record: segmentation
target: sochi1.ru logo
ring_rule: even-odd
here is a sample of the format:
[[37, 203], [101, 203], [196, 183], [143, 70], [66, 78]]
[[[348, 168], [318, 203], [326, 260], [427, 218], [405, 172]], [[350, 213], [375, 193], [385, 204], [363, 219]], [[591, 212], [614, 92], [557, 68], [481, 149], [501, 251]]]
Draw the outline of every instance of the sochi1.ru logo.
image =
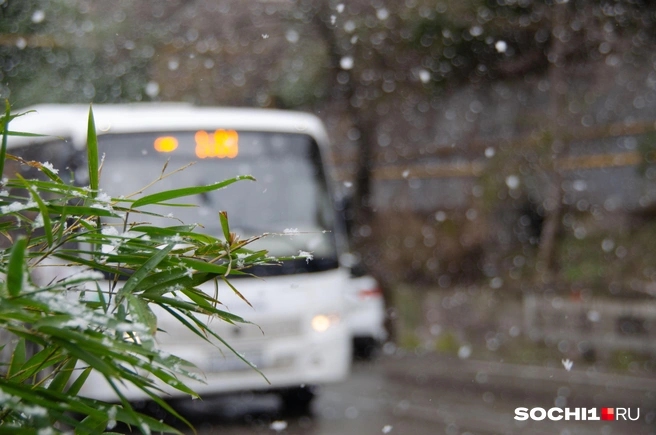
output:
[[640, 408], [601, 408], [601, 412], [596, 408], [553, 408], [547, 409], [538, 407], [529, 409], [524, 407], [515, 408], [515, 414], [514, 419], [520, 421], [525, 421], [530, 419], [536, 421], [541, 421], [547, 419], [553, 421], [557, 421], [564, 420], [568, 421], [572, 420], [579, 421], [596, 421], [603, 420], [607, 421], [626, 420], [635, 421], [640, 418]]

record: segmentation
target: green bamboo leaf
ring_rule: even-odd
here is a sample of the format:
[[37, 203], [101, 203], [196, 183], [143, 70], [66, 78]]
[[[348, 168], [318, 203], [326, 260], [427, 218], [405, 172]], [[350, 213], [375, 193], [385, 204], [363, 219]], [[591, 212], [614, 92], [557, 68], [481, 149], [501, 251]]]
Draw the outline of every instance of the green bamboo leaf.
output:
[[2, 430], [3, 435], [38, 435], [38, 430], [31, 428], [27, 428], [23, 426], [12, 427], [8, 427], [5, 425], [3, 425], [3, 432]]
[[90, 415], [86, 417], [80, 422], [86, 427], [76, 427], [75, 435], [81, 435], [106, 434], [104, 430], [107, 426], [109, 419], [106, 415], [100, 417]]
[[225, 266], [198, 260], [193, 260], [195, 259], [181, 257], [179, 259], [181, 263], [190, 268], [196, 271], [215, 273], [219, 275], [224, 275], [227, 271], [227, 267]]
[[[0, 133], [3, 133], [5, 130], [3, 123], [1, 121], [5, 119], [7, 119], [10, 121], [16, 118], [21, 117], [28, 114], [37, 112], [35, 111], [37, 110], [30, 110], [28, 111], [19, 113], [0, 117]], [[8, 104], [8, 99], [4, 101]]]
[[[87, 197], [89, 189], [70, 185], [63, 186], [57, 182], [53, 182], [45, 180], [30, 180], [30, 182], [37, 190], [60, 194], [76, 198]], [[22, 188], [22, 183], [18, 180], [10, 179], [7, 184], [7, 187], [12, 188]], [[8, 153], [7, 158], [11, 157]]]
[[56, 182], [60, 184], [64, 184], [63, 180], [53, 171], [48, 168], [42, 164], [39, 167], [40, 171], [44, 173], [47, 177]]
[[245, 302], [252, 308], [254, 308], [253, 307], [249, 301], [233, 286], [225, 276], [222, 276], [223, 281], [230, 287], [237, 296]]
[[122, 355], [112, 352], [108, 352], [107, 346], [102, 345], [101, 339], [91, 339], [88, 335], [79, 333], [74, 331], [51, 326], [42, 326], [37, 329], [42, 332], [51, 336], [50, 341], [56, 345], [63, 347], [71, 355], [85, 362], [104, 375], [110, 377], [115, 377], [119, 376], [119, 369], [115, 363], [109, 363], [103, 358], [110, 355], [114, 357], [119, 357]]
[[126, 276], [129, 274], [113, 267], [102, 265], [96, 262], [79, 257], [75, 255], [68, 255], [67, 251], [65, 252], [57, 252], [53, 254], [54, 257], [74, 263], [77, 263], [81, 265], [85, 265], [95, 269], [101, 271], [108, 273], [116, 273], [120, 275]]
[[19, 373], [16, 377], [16, 382], [22, 382], [40, 372], [64, 360], [65, 356], [61, 354], [60, 350], [50, 347], [46, 347], [30, 358], [21, 368]]
[[176, 244], [172, 243], [156, 253], [149, 259], [138, 269], [130, 277], [120, 291], [119, 290], [118, 297], [120, 298], [125, 295], [133, 292], [141, 281], [154, 269], [158, 266], [158, 265], [169, 253]]
[[91, 194], [92, 199], [96, 197], [99, 187], [99, 177], [98, 144], [92, 106], [90, 106], [88, 120], [87, 142], [88, 166]]
[[16, 174], [17, 178], [24, 182], [25, 187], [30, 193], [33, 199], [38, 205], [43, 220], [45, 237], [46, 237], [48, 243], [48, 247], [52, 246], [53, 242], [52, 226], [51, 225], [50, 215], [46, 205], [37, 193], [33, 189], [30, 185], [20, 174]]
[[2, 120], [2, 142], [0, 148], [0, 178], [2, 175], [4, 170], [4, 166], [6, 155], [7, 144], [8, 136], [8, 126], [11, 119], [10, 113], [11, 111], [10, 105], [8, 100], [5, 100], [5, 114]]
[[[161, 422], [150, 417], [144, 414], [136, 414], [121, 391], [116, 387], [115, 382], [111, 379], [106, 379], [120, 399], [124, 408], [117, 408], [117, 421], [121, 421], [140, 428], [145, 424], [150, 432], [162, 432], [173, 433], [182, 435], [182, 433]], [[178, 419], [192, 429], [194, 427], [183, 417], [151, 390], [143, 387], [141, 383], [134, 384], [145, 393], [156, 403], [171, 415]], [[136, 381], [132, 380], [133, 384]]]
[[145, 301], [133, 295], [127, 294], [127, 299], [130, 306], [132, 314], [136, 316], [137, 320], [141, 323], [147, 326], [150, 334], [153, 335], [157, 332], [157, 318], [148, 305]]
[[158, 368], [153, 368], [152, 373], [166, 384], [180, 391], [190, 395], [196, 398], [201, 398], [198, 394], [174, 376]]
[[145, 278], [134, 291], [143, 291], [150, 292], [157, 291], [161, 288], [173, 288], [177, 286], [186, 287], [192, 284], [192, 278], [189, 277], [189, 273], [186, 268], [173, 268], [173, 269], [155, 273]]
[[147, 234], [152, 238], [158, 237], [161, 238], [178, 236], [183, 237], [187, 237], [202, 243], [218, 243], [219, 239], [205, 234], [201, 234], [192, 232], [196, 225], [190, 225], [162, 228], [143, 225], [132, 228], [132, 231], [142, 232]]
[[55, 376], [47, 389], [60, 392], [63, 392], [70, 379], [72, 375], [78, 360], [75, 358], [71, 358], [59, 371]]
[[[175, 318], [183, 325], [188, 329], [195, 334], [200, 338], [205, 341], [210, 342], [207, 336], [200, 330], [190, 322], [183, 317], [183, 315], [174, 310], [171, 306], [163, 305], [159, 305]], [[185, 315], [190, 316], [186, 312]]]
[[90, 374], [91, 374], [92, 368], [91, 366], [85, 368], [82, 372], [71, 385], [66, 392], [68, 394], [72, 396], [77, 396], [77, 395], [83, 386]]
[[60, 177], [52, 170], [42, 163], [37, 161], [29, 161], [17, 156], [10, 154], [6, 154], [6, 158], [17, 161], [23, 164], [36, 168], [45, 174], [49, 178], [55, 182], [60, 185], [64, 184]]
[[70, 215], [83, 216], [91, 216], [112, 217], [119, 218], [120, 216], [108, 210], [95, 207], [87, 206], [75, 206], [69, 205], [63, 206], [52, 204], [48, 204], [48, 209], [54, 214], [62, 214], [65, 212]]
[[[11, 136], [22, 137], [50, 137], [50, 135], [26, 132], [8, 131], [7, 135]], [[60, 137], [56, 137], [63, 140], [65, 139], [61, 137]]]
[[23, 285], [24, 275], [24, 260], [27, 243], [27, 239], [21, 235], [15, 242], [11, 250], [7, 275], [7, 288], [11, 296], [18, 296], [20, 293]]
[[97, 296], [99, 301], [99, 303], [103, 313], [107, 313], [108, 311], [108, 307], [107, 302], [98, 282], [96, 281], [95, 283]]
[[[30, 385], [3, 382], [0, 378], [0, 390], [7, 394], [21, 398], [24, 403], [34, 404], [45, 408], [50, 412], [54, 411], [67, 412], [76, 412], [87, 415], [96, 415], [100, 417], [103, 413], [98, 405], [102, 402], [83, 401], [83, 399], [59, 393]], [[4, 426], [1, 432], [4, 433]]]
[[240, 176], [206, 186], [200, 186], [177, 189], [161, 192], [145, 196], [136, 201], [131, 206], [135, 208], [150, 204], [160, 203], [160, 202], [181, 197], [191, 196], [216, 190], [220, 189], [241, 180], [247, 180], [256, 181], [252, 176]]
[[194, 303], [166, 297], [148, 294], [146, 298], [163, 307], [166, 305], [173, 307], [180, 310], [185, 310], [191, 312], [198, 312], [202, 314], [211, 314], [211, 312], [207, 310], [203, 309]]
[[26, 352], [25, 339], [23, 338], [18, 341], [12, 353], [9, 367], [7, 371], [7, 379], [12, 378], [22, 368], [25, 363], [26, 357]]
[[[242, 355], [238, 352], [229, 344], [225, 340], [209, 328], [205, 330], [208, 332], [208, 333], [219, 341], [241, 360], [254, 370], [269, 384], [272, 384], [268, 379], [254, 364], [249, 361]], [[200, 326], [206, 327], [206, 325], [194, 316], [190, 314], [189, 318], [193, 321]]]
[[200, 294], [196, 292], [191, 289], [184, 289], [180, 291], [191, 299], [195, 303], [201, 308], [204, 309], [211, 313], [218, 302], [212, 298], [208, 298], [204, 297], [204, 293]]
[[196, 226], [190, 225], [167, 227], [163, 228], [145, 225], [141, 225], [132, 229], [133, 231], [137, 231], [146, 233], [151, 236], [162, 236], [169, 237], [177, 235], [192, 234], [191, 232]]
[[227, 243], [230, 244], [231, 242], [232, 236], [231, 238], [228, 220], [228, 215], [226, 211], [220, 211], [219, 214], [220, 222], [222, 227], [223, 233]]
[[64, 206], [60, 215], [59, 220], [59, 225], [57, 229], [56, 234], [57, 243], [60, 244], [64, 236], [64, 231], [66, 226], [65, 224], [67, 221], [68, 217], [68, 213], [66, 209], [66, 206]]
[[213, 307], [210, 309], [199, 310], [199, 306], [189, 302], [181, 301], [177, 299], [169, 298], [162, 296], [148, 295], [148, 299], [166, 309], [167, 306], [175, 308], [182, 311], [193, 312], [197, 312], [203, 314], [213, 314], [225, 321], [232, 324], [236, 323], [253, 324], [253, 323], [233, 314]]

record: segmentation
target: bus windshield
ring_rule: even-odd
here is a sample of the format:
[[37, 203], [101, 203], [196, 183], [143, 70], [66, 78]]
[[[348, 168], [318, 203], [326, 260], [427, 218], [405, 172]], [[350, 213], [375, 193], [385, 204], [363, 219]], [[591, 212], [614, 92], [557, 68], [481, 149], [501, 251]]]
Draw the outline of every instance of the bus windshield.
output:
[[[329, 196], [317, 144], [309, 135], [299, 134], [221, 130], [199, 131], [123, 134], [111, 134], [99, 136], [99, 152], [105, 155], [101, 178], [101, 188], [112, 196], [127, 195], [143, 188], [159, 177], [168, 159], [167, 173], [193, 162], [193, 166], [162, 179], [147, 189], [144, 194], [192, 186], [203, 186], [241, 175], [252, 175], [257, 181], [240, 181], [224, 189], [173, 201], [194, 204], [195, 207], [168, 207], [154, 206], [144, 209], [164, 215], [170, 214], [187, 224], [201, 224], [207, 234], [223, 237], [218, 212], [227, 210], [232, 230], [242, 238], [268, 233], [288, 234], [268, 236], [249, 246], [250, 249], [266, 249], [273, 256], [293, 256], [302, 251], [312, 253], [313, 261], [302, 259], [278, 268], [256, 271], [258, 275], [317, 271], [338, 267], [334, 229], [334, 211]], [[178, 221], [145, 215], [131, 216], [131, 221], [147, 221], [157, 225], [168, 226], [179, 225]]]

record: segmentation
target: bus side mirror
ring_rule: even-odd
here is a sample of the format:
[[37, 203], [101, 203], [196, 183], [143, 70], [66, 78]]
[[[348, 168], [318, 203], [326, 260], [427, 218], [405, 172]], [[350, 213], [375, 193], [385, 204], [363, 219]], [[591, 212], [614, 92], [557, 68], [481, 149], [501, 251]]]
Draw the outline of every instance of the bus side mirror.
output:
[[361, 277], [367, 274], [367, 273], [361, 261], [357, 255], [350, 253], [345, 254], [341, 255], [339, 260], [341, 266], [348, 268], [350, 272], [350, 276], [354, 278]]

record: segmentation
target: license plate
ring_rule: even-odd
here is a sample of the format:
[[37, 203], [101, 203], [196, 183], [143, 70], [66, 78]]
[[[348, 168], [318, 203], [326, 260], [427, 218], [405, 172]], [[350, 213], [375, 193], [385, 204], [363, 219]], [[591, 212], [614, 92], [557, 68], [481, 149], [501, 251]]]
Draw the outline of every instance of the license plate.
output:
[[[249, 370], [253, 370], [251, 367], [229, 350], [227, 350], [222, 354], [218, 352], [208, 355], [207, 371], [216, 373], [217, 372], [229, 372]], [[262, 352], [258, 351], [248, 351], [244, 352], [240, 352], [245, 359], [257, 367], [261, 367], [263, 362]]]

